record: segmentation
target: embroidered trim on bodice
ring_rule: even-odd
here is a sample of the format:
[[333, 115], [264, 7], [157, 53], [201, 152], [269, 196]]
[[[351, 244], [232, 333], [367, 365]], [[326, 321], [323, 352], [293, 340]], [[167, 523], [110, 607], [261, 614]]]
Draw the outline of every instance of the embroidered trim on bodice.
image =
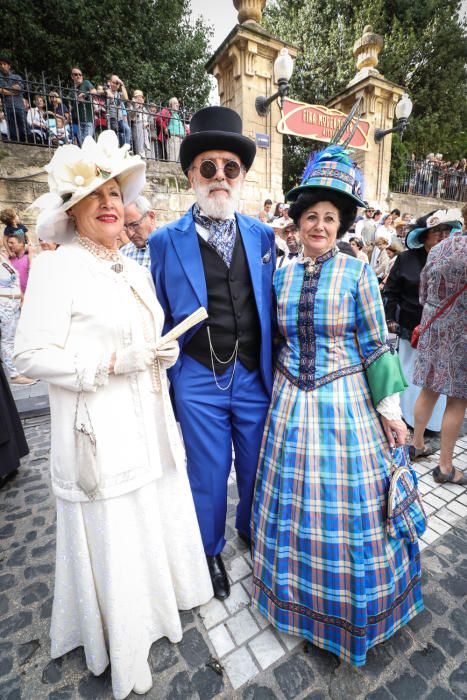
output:
[[336, 255], [339, 249], [333, 248], [314, 260], [313, 270], [309, 271], [305, 261], [304, 276], [298, 308], [298, 334], [300, 349], [300, 356], [298, 386], [303, 389], [310, 389], [315, 388], [316, 356], [316, 340], [314, 324], [314, 315], [315, 299], [318, 288], [321, 273], [324, 263]]
[[386, 343], [379, 347], [361, 362], [344, 367], [316, 379], [316, 339], [314, 323], [315, 300], [323, 264], [338, 253], [339, 249], [335, 247], [323, 255], [313, 260], [311, 266], [307, 267], [307, 258], [296, 263], [305, 265], [303, 282], [299, 300], [297, 321], [298, 327], [298, 335], [300, 351], [299, 372], [298, 376], [293, 375], [285, 364], [278, 360], [276, 367], [289, 381], [300, 389], [306, 391], [313, 390], [344, 376], [364, 371], [377, 359], [389, 351], [393, 352], [392, 347]]

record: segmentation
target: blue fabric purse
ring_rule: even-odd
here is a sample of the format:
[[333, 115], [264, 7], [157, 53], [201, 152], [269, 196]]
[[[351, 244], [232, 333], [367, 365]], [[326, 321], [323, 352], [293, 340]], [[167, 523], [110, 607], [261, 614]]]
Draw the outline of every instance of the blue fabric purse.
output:
[[425, 532], [427, 525], [427, 519], [418, 490], [418, 482], [416, 473], [411, 465], [407, 451], [405, 447], [397, 447], [393, 451], [390, 483], [387, 508], [387, 532], [390, 537], [397, 539], [405, 539], [413, 543]]

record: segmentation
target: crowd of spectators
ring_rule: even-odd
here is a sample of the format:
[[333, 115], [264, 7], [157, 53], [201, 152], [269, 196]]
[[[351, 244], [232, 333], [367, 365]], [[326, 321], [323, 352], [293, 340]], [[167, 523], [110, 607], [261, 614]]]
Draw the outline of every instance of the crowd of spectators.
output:
[[465, 201], [467, 193], [467, 159], [463, 158], [451, 161], [443, 159], [443, 153], [429, 153], [424, 160], [417, 160], [414, 153], [407, 165], [407, 173], [404, 188], [408, 193], [460, 201]]
[[189, 131], [190, 114], [181, 111], [179, 100], [175, 97], [171, 98], [166, 106], [149, 100], [142, 90], [136, 89], [129, 93], [123, 80], [116, 74], [108, 75], [104, 82], [95, 85], [83, 75], [82, 70], [76, 66], [70, 70], [70, 82], [68, 86], [31, 83], [11, 70], [11, 60], [6, 54], [0, 54], [0, 134], [1, 140], [52, 146], [73, 143], [80, 145], [87, 135], [96, 136], [106, 129], [112, 129], [117, 133], [121, 145], [128, 144], [133, 152], [144, 158], [178, 161], [181, 140]]

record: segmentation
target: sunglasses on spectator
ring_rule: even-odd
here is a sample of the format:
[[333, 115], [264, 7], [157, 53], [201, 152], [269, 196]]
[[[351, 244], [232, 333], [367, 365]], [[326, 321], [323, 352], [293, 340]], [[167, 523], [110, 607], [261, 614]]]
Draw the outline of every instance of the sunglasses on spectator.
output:
[[124, 224], [123, 228], [126, 232], [130, 231], [131, 232], [135, 232], [139, 227], [142, 222], [147, 215], [148, 211], [146, 213], [142, 215], [142, 217], [138, 220], [129, 224]]
[[72, 72], [71, 75], [76, 77], [78, 76], [82, 76], [82, 73], [80, 72]]
[[451, 227], [446, 225], [442, 225], [444, 226], [437, 226], [433, 228], [432, 227], [432, 232], [436, 233], [445, 234], [449, 234], [451, 231]]
[[[216, 174], [219, 168], [213, 161], [208, 159], [202, 161], [198, 168], [204, 179], [212, 179]], [[223, 171], [225, 176], [229, 179], [236, 179], [239, 175], [242, 167], [237, 161], [229, 160], [222, 166], [220, 166]]]

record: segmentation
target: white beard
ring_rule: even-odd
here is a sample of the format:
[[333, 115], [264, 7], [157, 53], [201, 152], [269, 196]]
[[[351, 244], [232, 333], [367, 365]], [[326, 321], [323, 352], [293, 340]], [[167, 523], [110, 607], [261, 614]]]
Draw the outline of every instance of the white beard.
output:
[[[224, 220], [229, 218], [233, 218], [235, 210], [237, 210], [240, 198], [243, 178], [239, 177], [237, 183], [230, 185], [226, 182], [210, 184], [201, 184], [196, 176], [193, 181], [193, 186], [200, 208], [205, 215], [216, 220]], [[227, 190], [227, 196], [222, 194], [218, 195], [209, 196], [210, 191], [214, 188], [220, 188]]]

